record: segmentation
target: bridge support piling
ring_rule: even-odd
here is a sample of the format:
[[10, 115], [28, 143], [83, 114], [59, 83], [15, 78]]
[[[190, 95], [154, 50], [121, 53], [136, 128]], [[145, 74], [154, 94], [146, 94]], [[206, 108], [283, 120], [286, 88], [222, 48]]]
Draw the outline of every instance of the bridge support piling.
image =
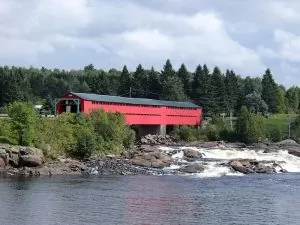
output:
[[138, 132], [138, 136], [140, 137], [144, 136], [148, 134], [153, 134], [165, 136], [166, 134], [166, 125], [139, 125], [137, 130]]

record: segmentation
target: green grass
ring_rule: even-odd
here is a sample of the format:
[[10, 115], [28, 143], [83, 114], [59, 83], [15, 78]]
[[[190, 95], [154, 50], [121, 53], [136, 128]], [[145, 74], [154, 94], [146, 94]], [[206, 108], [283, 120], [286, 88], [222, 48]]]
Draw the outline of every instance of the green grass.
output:
[[267, 118], [265, 118], [265, 126], [267, 131], [270, 131], [276, 127], [279, 127], [286, 136], [288, 136], [289, 128], [289, 122], [293, 122], [296, 119], [297, 115], [298, 114], [276, 114], [271, 116], [270, 116]]

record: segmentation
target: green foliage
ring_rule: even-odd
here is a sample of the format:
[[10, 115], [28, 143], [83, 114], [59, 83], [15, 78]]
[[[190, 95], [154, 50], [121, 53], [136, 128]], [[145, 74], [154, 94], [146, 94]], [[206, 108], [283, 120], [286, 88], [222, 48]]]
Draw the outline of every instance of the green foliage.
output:
[[71, 152], [69, 152], [70, 155], [76, 158], [82, 159], [89, 158], [95, 151], [96, 153], [97, 147], [96, 137], [95, 135], [91, 129], [87, 127], [83, 127], [79, 126], [76, 130], [75, 128], [75, 133], [74, 135], [76, 140], [76, 144], [75, 145], [71, 150]]
[[245, 100], [246, 105], [250, 110], [250, 112], [255, 113], [261, 113], [266, 114], [268, 110], [268, 107], [264, 100], [263, 100], [259, 94], [254, 91], [253, 93], [246, 95]]
[[268, 138], [274, 142], [278, 142], [284, 139], [285, 136], [283, 131], [281, 127], [281, 126], [276, 125], [271, 128], [273, 129], [267, 130], [267, 134]]
[[56, 158], [59, 156], [67, 156], [68, 153], [71, 152], [76, 143], [76, 140], [74, 136], [75, 125], [74, 123], [75, 119], [73, 114], [65, 113], [56, 118], [40, 118], [37, 129], [37, 139], [35, 144], [38, 148], [42, 149], [45, 155], [51, 158]]
[[237, 120], [236, 125], [236, 132], [238, 136], [239, 137], [237, 138], [243, 142], [251, 144], [251, 143], [255, 143], [261, 140], [264, 140], [265, 136], [265, 130], [264, 121], [263, 117], [253, 114], [251, 114], [245, 106], [243, 106]]
[[12, 124], [12, 129], [16, 132], [18, 139], [18, 144], [21, 145], [32, 145], [34, 142], [36, 136], [35, 129], [37, 117], [36, 112], [31, 104], [23, 102], [14, 102], [8, 106], [8, 114], [10, 118], [10, 120]]
[[94, 111], [89, 115], [65, 113], [56, 118], [41, 118], [39, 122], [38, 131], [38, 138], [36, 142], [36, 146], [42, 149], [47, 157], [56, 158], [59, 156], [70, 156], [83, 159], [89, 157], [93, 154], [103, 154], [108, 153], [121, 154], [125, 149], [129, 148], [133, 145], [135, 138], [135, 133], [125, 124], [123, 116], [118, 113], [106, 113], [103, 111]]
[[13, 140], [5, 136], [0, 136], [0, 143], [5, 144], [16, 145], [16, 142]]
[[278, 111], [278, 98], [277, 85], [274, 80], [270, 70], [268, 68], [263, 76], [262, 83], [262, 97], [263, 99], [267, 104], [271, 113], [277, 113]]
[[197, 130], [194, 128], [187, 126], [183, 126], [179, 128], [177, 128], [175, 129], [173, 133], [173, 134], [177, 139], [189, 142], [196, 141], [197, 139]]

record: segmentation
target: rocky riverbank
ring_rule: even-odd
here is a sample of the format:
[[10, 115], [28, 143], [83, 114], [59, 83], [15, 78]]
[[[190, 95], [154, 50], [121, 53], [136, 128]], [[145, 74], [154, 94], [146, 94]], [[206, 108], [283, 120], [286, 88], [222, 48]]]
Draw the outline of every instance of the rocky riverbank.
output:
[[[198, 142], [190, 143], [176, 143], [168, 137], [164, 139], [159, 136], [157, 139], [149, 136], [128, 152], [121, 156], [115, 156], [111, 155], [100, 157], [92, 158], [84, 162], [71, 159], [59, 159], [55, 161], [46, 161], [42, 151], [36, 148], [4, 145], [0, 144], [0, 175], [5, 176], [29, 176], [76, 175], [86, 176], [95, 175], [151, 175], [174, 174], [194, 174], [217, 173], [222, 175], [235, 174], [293, 172], [297, 171], [299, 162], [299, 173], [300, 171], [300, 146], [292, 140], [288, 140], [277, 143], [269, 144], [258, 144], [254, 146], [247, 146], [241, 143], [208, 142], [202, 143]], [[289, 164], [292, 164], [292, 171], [289, 171]], [[155, 140], [149, 142], [145, 140]], [[162, 141], [166, 140], [167, 144]]]

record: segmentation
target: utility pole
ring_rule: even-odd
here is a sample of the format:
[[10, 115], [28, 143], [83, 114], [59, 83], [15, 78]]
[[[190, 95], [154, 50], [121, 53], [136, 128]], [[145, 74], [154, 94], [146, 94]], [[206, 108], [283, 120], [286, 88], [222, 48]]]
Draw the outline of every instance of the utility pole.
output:
[[130, 86], [130, 93], [129, 91], [130, 95], [130, 99], [131, 98], [131, 94], [132, 90]]
[[233, 129], [232, 116], [232, 110], [230, 110], [230, 125], [232, 131]]
[[291, 121], [289, 119], [289, 140], [291, 136]]

